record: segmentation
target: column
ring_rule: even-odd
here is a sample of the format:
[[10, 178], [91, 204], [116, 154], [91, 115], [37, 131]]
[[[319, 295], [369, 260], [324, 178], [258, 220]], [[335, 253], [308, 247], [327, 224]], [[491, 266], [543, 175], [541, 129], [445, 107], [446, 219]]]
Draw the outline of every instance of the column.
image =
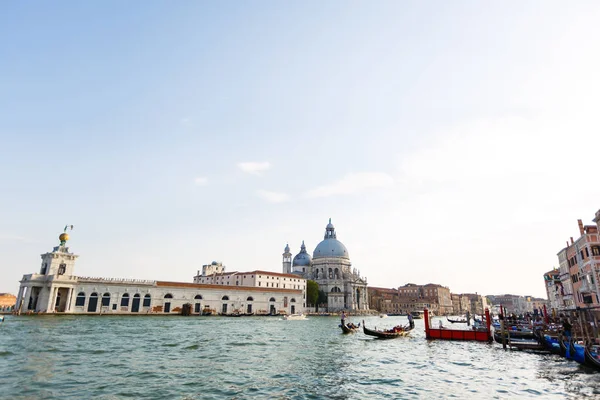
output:
[[55, 297], [58, 289], [57, 287], [52, 287], [50, 288], [49, 289], [49, 297], [46, 309], [46, 313], [50, 313], [54, 312]]
[[31, 295], [31, 287], [25, 287], [23, 288], [24, 294], [23, 299], [21, 303], [21, 307], [19, 309], [20, 313], [21, 312], [27, 311], [27, 307], [29, 302], [29, 298]]
[[64, 312], [66, 313], [71, 311], [71, 303], [73, 291], [73, 288], [69, 288], [66, 301], [65, 310]]
[[14, 309], [14, 311], [16, 311], [20, 310], [23, 294], [24, 288], [21, 284], [16, 300], [16, 303]]

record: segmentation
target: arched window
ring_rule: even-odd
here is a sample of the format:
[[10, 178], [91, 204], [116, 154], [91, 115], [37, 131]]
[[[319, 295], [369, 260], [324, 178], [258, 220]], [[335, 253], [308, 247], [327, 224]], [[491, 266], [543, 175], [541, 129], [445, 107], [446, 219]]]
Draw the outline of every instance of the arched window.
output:
[[274, 297], [272, 297], [268, 300], [271, 302], [275, 302], [276, 301]]
[[293, 303], [297, 302], [296, 301], [295, 298], [291, 298], [290, 302]]
[[319, 277], [319, 271], [317, 268], [315, 271], [315, 278], [318, 279]]
[[194, 298], [194, 299], [199, 300], [203, 299], [202, 298], [202, 296], [200, 295], [196, 295]]
[[97, 308], [98, 298], [98, 294], [94, 292], [94, 293], [91, 294], [88, 303], [88, 307], [87, 311], [90, 312], [96, 312]]
[[150, 307], [151, 303], [151, 296], [150, 294], [146, 294], [144, 297], [143, 303], [143, 307]]
[[247, 299], [247, 301], [253, 301], [254, 300], [253, 297], [249, 296]]
[[338, 268], [335, 268], [334, 271], [334, 277], [337, 279], [341, 278], [340, 277]]
[[121, 300], [121, 307], [128, 307], [129, 305], [129, 295], [128, 293], [124, 293]]
[[102, 300], [101, 305], [104, 307], [109, 307], [110, 305], [110, 300], [111, 296], [110, 293], [104, 293], [102, 297]]
[[171, 299], [174, 297], [170, 294], [167, 294], [163, 297], [166, 299]]
[[140, 298], [140, 294], [138, 293], [137, 293], [132, 297], [136, 298]]
[[338, 287], [333, 287], [331, 290], [331, 292], [337, 293], [341, 292], [341, 289]]
[[83, 292], [79, 292], [77, 296], [75, 306], [83, 307], [85, 303], [85, 293]]
[[328, 275], [329, 279], [332, 279], [333, 277], [333, 272], [332, 268], [329, 268], [328, 271]]
[[229, 297], [226, 295], [222, 297], [223, 302], [224, 301], [229, 300]]

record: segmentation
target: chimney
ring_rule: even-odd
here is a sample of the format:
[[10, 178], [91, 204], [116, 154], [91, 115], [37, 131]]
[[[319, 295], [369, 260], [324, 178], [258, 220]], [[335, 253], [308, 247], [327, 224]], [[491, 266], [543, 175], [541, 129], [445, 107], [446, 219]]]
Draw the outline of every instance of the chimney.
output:
[[577, 220], [580, 233], [580, 236], [583, 236], [584, 232], [584, 229], [583, 224], [581, 219], [579, 219]]
[[574, 243], [573, 237], [570, 237], [571, 245], [575, 244]]
[[569, 243], [570, 242], [566, 241], [566, 247], [569, 247]]

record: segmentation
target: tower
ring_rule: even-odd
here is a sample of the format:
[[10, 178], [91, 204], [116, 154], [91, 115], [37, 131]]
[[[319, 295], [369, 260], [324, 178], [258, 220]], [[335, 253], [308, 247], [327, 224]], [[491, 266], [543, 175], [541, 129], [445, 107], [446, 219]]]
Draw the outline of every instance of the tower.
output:
[[282, 260], [282, 267], [283, 273], [290, 274], [292, 273], [292, 254], [290, 253], [290, 249], [289, 244], [286, 244], [286, 246], [282, 255], [283, 259]]
[[69, 239], [69, 236], [66, 232], [67, 228], [65, 226], [65, 231], [59, 235], [60, 245], [53, 248], [53, 251], [41, 255], [42, 261], [40, 271], [40, 275], [53, 276], [59, 277], [63, 276], [72, 276], [74, 271], [74, 265], [78, 255], [69, 252], [69, 248], [65, 245]]

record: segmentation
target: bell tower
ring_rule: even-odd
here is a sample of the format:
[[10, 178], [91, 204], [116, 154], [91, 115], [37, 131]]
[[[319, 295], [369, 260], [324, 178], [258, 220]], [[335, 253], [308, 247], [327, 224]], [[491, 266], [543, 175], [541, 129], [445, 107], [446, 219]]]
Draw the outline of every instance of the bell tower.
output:
[[282, 255], [283, 259], [282, 260], [282, 272], [287, 274], [291, 274], [292, 272], [292, 254], [290, 253], [290, 249], [289, 244], [286, 244], [286, 246]]

